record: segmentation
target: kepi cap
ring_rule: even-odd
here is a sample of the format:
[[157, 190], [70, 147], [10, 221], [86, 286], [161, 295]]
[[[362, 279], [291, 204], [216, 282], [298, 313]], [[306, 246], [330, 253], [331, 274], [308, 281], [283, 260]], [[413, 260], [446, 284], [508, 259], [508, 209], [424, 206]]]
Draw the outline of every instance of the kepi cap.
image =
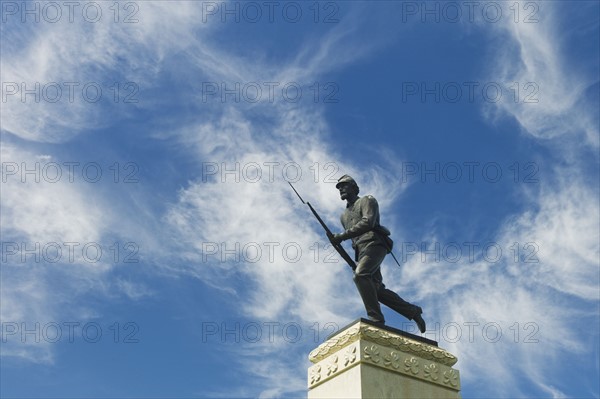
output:
[[345, 184], [345, 183], [354, 185], [354, 186], [358, 187], [358, 186], [355, 180], [350, 176], [346, 174], [339, 178], [337, 183], [335, 187], [339, 189], [340, 184]]

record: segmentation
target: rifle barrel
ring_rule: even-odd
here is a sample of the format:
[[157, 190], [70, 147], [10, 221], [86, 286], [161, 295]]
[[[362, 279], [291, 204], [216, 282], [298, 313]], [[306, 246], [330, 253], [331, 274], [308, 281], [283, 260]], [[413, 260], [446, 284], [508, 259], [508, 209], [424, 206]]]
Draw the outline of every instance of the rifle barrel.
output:
[[[290, 182], [288, 182], [294, 191], [302, 202], [302, 203], [307, 204], [313, 214], [324, 229], [329, 239], [332, 234], [331, 230], [327, 226], [317, 212], [309, 202], [305, 202], [297, 191]], [[356, 268], [356, 264], [340, 243], [333, 243], [330, 238], [331, 243], [334, 248], [353, 270], [357, 269]]]

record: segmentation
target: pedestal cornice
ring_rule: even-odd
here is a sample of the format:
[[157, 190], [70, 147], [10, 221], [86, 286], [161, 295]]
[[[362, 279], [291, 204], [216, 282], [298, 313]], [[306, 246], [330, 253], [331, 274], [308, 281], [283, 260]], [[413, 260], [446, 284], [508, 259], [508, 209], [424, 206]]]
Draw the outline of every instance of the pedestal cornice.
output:
[[453, 366], [458, 360], [455, 356], [445, 350], [429, 344], [423, 343], [418, 341], [382, 328], [376, 327], [362, 321], [359, 322], [333, 336], [315, 349], [309, 353], [309, 360], [313, 363], [317, 363], [334, 353], [339, 351], [357, 341], [366, 341], [381, 345], [388, 348], [397, 350], [406, 354], [411, 354], [420, 358], [433, 361], [449, 367]]

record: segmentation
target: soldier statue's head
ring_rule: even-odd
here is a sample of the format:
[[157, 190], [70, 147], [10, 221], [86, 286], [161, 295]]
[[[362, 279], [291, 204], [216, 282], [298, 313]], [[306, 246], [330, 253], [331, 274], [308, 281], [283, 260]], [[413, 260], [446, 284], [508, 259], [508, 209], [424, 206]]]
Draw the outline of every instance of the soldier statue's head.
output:
[[347, 175], [343, 175], [343, 176], [339, 178], [336, 187], [339, 190], [341, 199], [344, 200], [348, 200], [352, 202], [357, 198], [360, 190], [355, 180], [351, 176]]

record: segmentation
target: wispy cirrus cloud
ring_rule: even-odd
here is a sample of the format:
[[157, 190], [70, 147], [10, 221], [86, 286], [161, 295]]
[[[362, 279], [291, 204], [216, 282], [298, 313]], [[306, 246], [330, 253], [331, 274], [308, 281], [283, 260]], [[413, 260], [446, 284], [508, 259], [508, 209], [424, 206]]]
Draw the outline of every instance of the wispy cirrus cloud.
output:
[[[200, 35], [211, 30], [211, 23], [200, 23], [202, 10], [191, 3], [182, 3], [174, 6], [168, 2], [130, 2], [136, 7], [123, 11], [123, 17], [117, 18], [106, 4], [98, 5], [102, 18], [92, 22], [78, 14], [71, 22], [66, 16], [55, 23], [39, 22], [21, 23], [20, 15], [12, 17], [5, 16], [8, 22], [2, 24], [3, 45], [2, 70], [3, 111], [1, 120], [3, 130], [24, 139], [42, 142], [63, 142], [83, 133], [90, 134], [93, 130], [112, 125], [119, 114], [121, 118], [128, 115], [118, 103], [136, 90], [150, 88], [165, 58], [198, 40], [190, 32]], [[128, 83], [134, 83], [135, 87], [123, 87]], [[121, 97], [115, 102], [117, 93]]]
[[[599, 83], [597, 74], [578, 65], [571, 58], [564, 55], [570, 44], [578, 36], [569, 37], [559, 28], [564, 22], [559, 19], [563, 3], [533, 3], [535, 13], [530, 22], [515, 23], [512, 19], [505, 19], [493, 26], [493, 33], [505, 40], [495, 42], [496, 56], [490, 60], [489, 76], [493, 77], [494, 81], [503, 82], [513, 90], [517, 90], [516, 101], [500, 101], [489, 105], [488, 110], [490, 116], [510, 115], [516, 119], [525, 132], [540, 139], [559, 138], [564, 135], [573, 136], [582, 136], [591, 145], [597, 147], [599, 143], [599, 121], [597, 115], [598, 99], [591, 95], [590, 89]], [[525, 2], [517, 2], [503, 5], [506, 15], [511, 15], [508, 7], [526, 9]], [[589, 8], [591, 4], [581, 3], [582, 8]]]
[[[57, 182], [40, 177], [42, 165], [58, 161], [47, 155], [39, 155], [3, 142], [1, 151], [2, 165], [2, 195], [0, 201], [2, 208], [0, 227], [2, 234], [1, 302], [0, 317], [5, 325], [17, 326], [15, 336], [9, 340], [4, 336], [2, 355], [23, 358], [33, 362], [49, 363], [53, 361], [53, 347], [48, 341], [35, 342], [21, 338], [23, 322], [32, 330], [36, 323], [44, 327], [45, 323], [61, 321], [84, 307], [66, 306], [72, 296], [98, 286], [96, 278], [105, 274], [110, 268], [109, 262], [88, 262], [81, 248], [88, 243], [102, 243], [102, 235], [110, 221], [99, 207], [94, 206], [91, 197], [69, 181], [69, 176]], [[23, 168], [30, 171], [28, 175], [23, 175]], [[57, 277], [61, 275], [68, 277], [63, 280]]]
[[[432, 247], [436, 243], [443, 247], [454, 241], [453, 237], [432, 236], [421, 238], [423, 243], [432, 243], [428, 253], [421, 248], [407, 259], [401, 273], [384, 273], [390, 288], [402, 293], [423, 306], [430, 330], [425, 336], [439, 340], [441, 345], [458, 356], [463, 381], [470, 381], [470, 390], [487, 390], [491, 387], [498, 396], [508, 396], [527, 391], [526, 384], [534, 384], [545, 394], [551, 391], [560, 397], [562, 391], [569, 392], [566, 386], [552, 386], [553, 376], [561, 372], [559, 359], [570, 361], [591, 353], [588, 345], [599, 332], [593, 325], [597, 325], [598, 281], [598, 244], [599, 240], [597, 194], [571, 180], [566, 184], [542, 190], [533, 207], [523, 213], [510, 216], [499, 226], [495, 240], [477, 241], [472, 261], [465, 245], [457, 262], [448, 260], [456, 255], [452, 251], [446, 256], [442, 250]], [[485, 257], [482, 248], [489, 243], [493, 245], [492, 255]], [[579, 330], [586, 330], [591, 338], [581, 340], [577, 338]], [[486, 380], [486, 386], [478, 386], [477, 380]], [[499, 379], [498, 384], [490, 383], [494, 376]], [[495, 250], [500, 249], [502, 255], [497, 257]], [[435, 253], [443, 255], [435, 261]]]
[[[457, 262], [448, 260], [454, 253], [435, 262], [433, 244], [442, 246], [456, 241], [456, 237], [440, 235], [433, 231], [420, 242], [432, 244], [427, 253], [420, 246], [404, 266], [401, 274], [388, 272], [384, 276], [390, 287], [422, 304], [427, 322], [440, 321], [438, 326], [430, 324], [431, 332], [448, 349], [457, 355], [463, 381], [470, 381], [472, 390], [492, 391], [499, 396], [515, 396], [531, 390], [533, 385], [543, 396], [568, 397], [571, 387], [556, 382], [555, 376], [561, 373], [561, 362], [577, 362], [581, 356], [595, 355], [587, 344], [598, 337], [597, 320], [600, 251], [597, 244], [600, 240], [598, 193], [598, 158], [587, 154], [586, 146], [598, 147], [597, 97], [590, 96], [590, 88], [598, 84], [597, 77], [582, 68], [574, 68], [566, 51], [573, 38], [564, 36], [560, 11], [562, 3], [539, 3], [539, 23], [516, 23], [510, 19], [477, 27], [494, 39], [494, 55], [489, 59], [487, 70], [483, 72], [489, 81], [531, 83], [528, 93], [519, 92], [520, 101], [502, 101], [485, 105], [484, 114], [493, 123], [507, 116], [514, 117], [524, 133], [551, 148], [558, 162], [545, 162], [546, 173], [537, 190], [520, 190], [525, 210], [507, 217], [497, 228], [495, 238], [478, 242], [474, 258], [470, 260], [465, 245]], [[483, 258], [481, 249], [487, 242], [503, 250], [501, 257], [492, 261]], [[535, 89], [538, 103], [521, 101]], [[595, 338], [580, 340], [576, 338], [581, 328]], [[589, 396], [598, 395], [591, 387]], [[486, 380], [485, 387], [476, 381]]]
[[[289, 104], [279, 98], [271, 103], [221, 105], [220, 112], [204, 121], [184, 125], [180, 129], [160, 132], [157, 137], [173, 139], [195, 153], [199, 171], [209, 164], [211, 173], [202, 173], [180, 192], [178, 200], [165, 216], [175, 235], [184, 248], [191, 272], [213, 287], [230, 287], [230, 299], [235, 303], [242, 303], [240, 317], [251, 320], [296, 320], [307, 325], [334, 322], [338, 326], [362, 308], [346, 266], [342, 262], [326, 263], [338, 255], [324, 248], [323, 233], [305, 205], [301, 203], [286, 182], [292, 180], [303, 197], [314, 205], [333, 230], [339, 230], [339, 214], [344, 207], [334, 187], [335, 180], [344, 173], [350, 173], [360, 182], [362, 193], [376, 192], [382, 199], [382, 207], [389, 207], [404, 189], [392, 183], [400, 179], [391, 172], [398, 161], [390, 151], [380, 165], [358, 167], [345, 160], [328, 138], [329, 129], [321, 106], [313, 103]], [[293, 60], [277, 65], [239, 59], [229, 56], [227, 74], [206, 68], [206, 62], [197, 61], [209, 78], [231, 81], [241, 77], [246, 81], [313, 82], [323, 75], [358, 59], [373, 49], [366, 43], [356, 49], [357, 31], [347, 20], [326, 35], [302, 44], [306, 50]], [[280, 338], [279, 342], [239, 345], [236, 349], [240, 362], [271, 388], [263, 391], [260, 397], [273, 397], [304, 390], [304, 379], [296, 376], [305, 369], [306, 346], [298, 345], [281, 350], [284, 343]], [[231, 259], [220, 260], [224, 246], [232, 249], [236, 245], [259, 245], [263, 254], [254, 262], [237, 262]], [[254, 164], [261, 168], [261, 178], [252, 174], [256, 168], [249, 168], [250, 176], [237, 178], [223, 169], [234, 170]], [[207, 254], [208, 245], [217, 244], [217, 254]], [[269, 258], [266, 243], [274, 246], [273, 257]], [[296, 261], [294, 248], [299, 248], [301, 255]], [[288, 369], [275, 366], [282, 363], [289, 364]], [[299, 361], [290, 365], [290, 355]], [[272, 176], [265, 163], [271, 163]], [[244, 285], [233, 283], [242, 280]]]
[[[233, 302], [244, 298], [238, 317], [272, 320], [286, 318], [308, 322], [338, 322], [345, 320], [352, 308], [361, 309], [349, 276], [345, 285], [339, 282], [344, 265], [324, 263], [325, 253], [321, 228], [313, 222], [307, 208], [299, 203], [281, 170], [286, 163], [297, 163], [303, 175], [296, 187], [316, 205], [331, 226], [337, 226], [341, 202], [332, 184], [321, 184], [325, 178], [332, 182], [343, 173], [352, 173], [360, 181], [364, 191], [377, 190], [387, 207], [402, 190], [384, 183], [394, 179], [386, 167], [356, 168], [343, 161], [327, 140], [328, 125], [318, 103], [286, 104], [279, 97], [275, 103], [210, 105], [199, 101], [190, 105], [204, 121], [171, 120], [168, 129], [149, 128], [155, 138], [192, 157], [201, 169], [202, 162], [247, 164], [279, 161], [274, 181], [240, 182], [203, 181], [201, 174], [190, 173], [190, 180], [163, 216], [154, 214], [141, 194], [130, 197], [131, 206], [103, 200], [114, 197], [115, 190], [87, 192], [81, 185], [21, 185], [3, 200], [3, 233], [16, 234], [20, 210], [37, 220], [23, 224], [22, 234], [31, 240], [38, 229], [52, 234], [43, 238], [61, 240], [73, 234], [79, 241], [100, 241], [119, 232], [150, 244], [144, 254], [169, 273], [195, 276], [211, 286], [223, 288]], [[140, 22], [127, 27], [101, 23], [93, 26], [58, 24], [43, 35], [31, 33], [26, 37], [8, 36], [7, 41], [28, 42], [23, 50], [13, 49], [13, 57], [3, 57], [2, 80], [28, 84], [69, 81], [92, 82], [116, 76], [152, 87], [153, 78], [169, 66], [175, 74], [182, 66], [171, 65], [168, 56], [175, 53], [191, 71], [213, 82], [298, 81], [305, 85], [371, 51], [371, 45], [365, 41], [358, 52], [354, 40], [358, 32], [349, 20], [333, 28], [329, 34], [303, 44], [302, 55], [275, 65], [239, 56], [207, 41], [198, 18], [199, 7], [190, 3], [173, 7], [166, 2], [149, 2], [140, 4]], [[68, 142], [81, 134], [92, 135], [94, 129], [112, 126], [127, 116], [113, 104], [88, 102], [79, 98], [72, 103], [26, 102], [17, 94], [3, 108], [2, 127], [14, 151], [2, 158], [19, 163], [25, 158], [15, 154], [27, 152], [34, 159], [37, 151], [28, 149], [28, 142]], [[61, 305], [90, 289], [110, 295], [113, 288], [135, 300], [148, 295], [148, 290], [125, 280], [110, 280], [110, 265], [92, 270], [80, 269], [76, 277], [62, 272], [68, 287], [80, 287], [62, 295], [60, 301], [49, 292], [57, 273], [19, 273], [11, 267], [3, 268], [3, 277], [12, 287], [3, 291], [3, 320], [43, 319], [41, 314], [56, 320], [64, 316]], [[302, 347], [294, 346], [296, 366], [275, 376], [272, 371], [281, 360], [280, 343], [267, 343], [260, 348], [269, 362], [257, 367], [256, 346], [250, 346], [240, 360], [273, 388], [263, 391], [265, 397], [300, 389], [305, 380], [297, 377], [306, 356]], [[273, 261], [264, 256], [257, 263], [202, 262], [205, 242], [277, 244]], [[281, 249], [287, 242], [303, 251], [301, 261], [290, 263]], [[245, 285], [232, 284], [231, 276], [244, 277]], [[310, 248], [321, 245], [317, 264]], [[38, 295], [20, 295], [35, 285]], [[140, 103], [139, 108], [153, 109], [158, 103]], [[32, 192], [50, 190], [36, 200]], [[194, 91], [183, 94], [186, 99], [194, 100]], [[37, 59], [36, 68], [21, 68]], [[24, 356], [19, 346], [10, 355]], [[168, 228], [155, 228], [163, 221], [169, 222]], [[91, 316], [92, 307], [79, 315]], [[56, 224], [56, 215], [67, 215]], [[44, 355], [51, 362], [51, 349]], [[27, 355], [40, 358], [34, 351]]]
[[[594, 168], [580, 143], [582, 139], [592, 147], [598, 147], [597, 99], [589, 95], [589, 88], [598, 83], [597, 77], [582, 69], [573, 69], [566, 51], [570, 39], [561, 34], [561, 3], [539, 3], [539, 23], [528, 24], [505, 20], [493, 26], [480, 27], [498, 40], [486, 74], [490, 82], [533, 82], [539, 103], [503, 101], [488, 105], [484, 112], [487, 117], [514, 117], [523, 131], [553, 149], [558, 161], [556, 165], [546, 164], [546, 176], [536, 192], [522, 190], [520, 194], [526, 207], [523, 212], [509, 216], [499, 225], [493, 242], [504, 252], [502, 258], [494, 263], [480, 257], [467, 263], [463, 255], [458, 263], [431, 261], [431, 255], [420, 251], [407, 263], [401, 278], [391, 279], [397, 286], [412, 287], [410, 291], [426, 303], [434, 303], [431, 319], [441, 321], [442, 327], [457, 322], [463, 335], [459, 341], [446, 343], [461, 359], [458, 365], [464, 379], [494, 381], [492, 390], [501, 396], [513, 396], [526, 391], [526, 384], [533, 384], [543, 394], [558, 397], [568, 396], [569, 386], [555, 384], [552, 376], [560, 373], [559, 359], [573, 359], [590, 354], [587, 344], [576, 339], [578, 328], [586, 328], [597, 340], [599, 329], [588, 330], [590, 321], [597, 323], [599, 253], [597, 244], [600, 239], [597, 175], [597, 157], [591, 157]], [[481, 336], [481, 328], [489, 323], [497, 323], [503, 334], [500, 340]], [[452, 243], [452, 237], [437, 237], [423, 237], [424, 242]], [[515, 261], [514, 245], [522, 246], [532, 244], [525, 253], [520, 251]], [[473, 340], [465, 336], [472, 327], [475, 334]], [[535, 340], [523, 341], [528, 332]]]
[[[147, 255], [162, 273], [194, 276], [211, 287], [219, 287], [232, 304], [242, 303], [234, 317], [256, 320], [298, 320], [305, 323], [333, 321], [340, 325], [363, 310], [345, 265], [323, 262], [327, 251], [321, 247], [319, 262], [314, 261], [314, 245], [324, 243], [322, 232], [305, 206], [298, 201], [281, 172], [285, 163], [296, 162], [303, 174], [296, 185], [306, 200], [311, 201], [334, 230], [339, 226], [339, 214], [343, 207], [332, 184], [323, 180], [349, 173], [358, 179], [363, 193], [375, 193], [398, 243], [403, 239], [395, 219], [393, 205], [407, 187], [397, 184], [398, 160], [392, 148], [378, 165], [358, 165], [336, 150], [323, 106], [309, 103], [292, 104], [276, 102], [210, 104], [201, 101], [201, 93], [192, 90], [177, 92], [194, 117], [159, 116], [141, 127], [140, 139], [162, 141], [168, 154], [184, 155], [194, 166], [185, 172], [187, 182], [156, 212], [153, 187], [127, 197], [131, 205], [123, 205], [110, 193], [93, 193], [94, 201], [81, 186], [19, 187], [5, 198], [3, 189], [2, 231], [53, 240], [75, 234], [80, 239], [101, 240], [122, 227], [122, 234], [149, 243]], [[430, 321], [498, 323], [505, 333], [516, 323], [536, 322], [541, 342], [531, 345], [503, 340], [494, 344], [487, 341], [446, 343], [459, 356], [464, 382], [492, 376], [507, 396], [519, 391], [518, 378], [530, 365], [544, 363], [543, 372], [556, 373], [552, 360], [564, 355], [563, 347], [578, 354], [582, 346], [571, 338], [581, 314], [591, 319], [588, 304], [598, 299], [594, 292], [598, 231], [592, 222], [598, 218], [595, 189], [576, 179], [557, 180], [544, 185], [538, 196], [527, 198], [532, 207], [499, 225], [496, 240], [505, 250], [514, 242], [537, 241], [540, 245], [540, 265], [478, 262], [443, 265], [417, 262], [418, 254], [398, 273], [385, 275], [388, 286], [424, 304]], [[190, 86], [197, 89], [201, 78], [212, 82], [299, 81], [303, 84], [345, 67], [375, 50], [357, 24], [359, 13], [332, 28], [328, 34], [304, 41], [296, 56], [272, 62], [242, 56], [222, 45], [212, 26], [202, 24], [197, 3], [142, 2], [140, 6], [140, 23], [127, 27], [98, 25], [88, 28], [58, 25], [45, 33], [27, 36], [25, 50], [11, 49], [13, 57], [3, 57], [2, 81], [94, 80], [107, 76], [142, 82], [145, 88], [166, 89], [153, 79], [162, 73], [190, 77]], [[542, 27], [495, 26], [508, 40], [500, 49], [489, 71], [495, 80], [539, 83], [541, 102], [522, 107], [507, 103], [497, 104], [499, 115], [512, 115], [530, 136], [549, 142], [575, 133], [594, 145], [594, 115], [578, 107], [591, 81], [588, 76], [567, 76], [564, 57], [551, 49], [557, 32], [547, 24]], [[66, 142], [80, 134], [92, 135], [95, 128], [110, 126], [126, 115], [108, 104], [26, 105], [17, 100], [3, 112], [2, 128], [17, 137], [7, 160], [34, 159], [43, 153], [27, 149], [28, 141]], [[259, 379], [263, 398], [304, 390], [305, 346], [284, 347], [280, 341], [236, 346], [230, 356]], [[3, 318], [44, 320], [43, 315], [59, 318], [67, 304], [78, 292], [52, 303], [51, 275], [3, 268], [3, 281], [11, 286], [3, 291]], [[258, 262], [237, 262], [207, 254], [207, 243], [234, 245], [256, 243], [263, 251]], [[91, 288], [110, 294], [112, 281], [98, 269], [73, 276], [61, 274], [82, 291]], [[205, 163], [222, 167], [261, 165], [263, 176], [255, 182], [204, 172]], [[114, 286], [134, 300], [148, 296], [150, 291], [122, 279]], [[528, 376], [544, 391], [560, 396], [564, 390], [542, 373]], [[281, 251], [286, 243], [296, 243], [304, 251], [299, 262], [290, 262]], [[27, 352], [27, 348], [15, 347], [14, 355], [50, 361], [52, 352]], [[562, 304], [573, 305], [572, 296], [585, 305], [574, 314], [566, 314]], [[135, 107], [157, 111], [167, 100], [157, 99]], [[266, 162], [277, 162], [274, 179], [269, 182]], [[3, 40], [22, 42], [3, 29]], [[271, 261], [266, 243], [277, 243]], [[20, 68], [39, 61], [34, 69]], [[19, 231], [22, 216], [28, 223]], [[320, 174], [315, 184], [315, 166]]]
[[[153, 238], [147, 233], [148, 207], [135, 192], [86, 182], [81, 175], [82, 159], [88, 155], [62, 151], [47, 143], [66, 143], [82, 134], [92, 136], [97, 129], [116, 125], [128, 113], [113, 100], [113, 82], [151, 82], [166, 54], [185, 48], [190, 30], [208, 29], [209, 24], [197, 24], [197, 9], [188, 3], [175, 7], [166, 2], [130, 3], [138, 8], [138, 21], [129, 25], [114, 20], [110, 10], [104, 9], [104, 17], [95, 23], [66, 16], [56, 23], [36, 22], [33, 18], [23, 24], [19, 15], [11, 17], [3, 14], [2, 33], [2, 162], [2, 263], [1, 318], [4, 324], [26, 322], [28, 326], [74, 319], [82, 322], [99, 315], [93, 304], [72, 304], [92, 291], [110, 297], [123, 295], [135, 301], [150, 294], [143, 285], [111, 274], [115, 267], [110, 247], [118, 238], [120, 247], [130, 240], [134, 245]], [[55, 348], [46, 341], [34, 343], [19, 339], [18, 335], [2, 345], [2, 355], [46, 363], [54, 361]], [[86, 260], [81, 250], [85, 243], [104, 250], [104, 257], [98, 262]], [[91, 101], [82, 90], [86, 84], [99, 86], [103, 92], [98, 102]], [[60, 176], [46, 177], [46, 167], [52, 164], [49, 174], [59, 169]], [[105, 182], [106, 176], [110, 164], [103, 164]], [[26, 249], [33, 250], [29, 255], [21, 256]], [[115, 195], [127, 201], [115, 201]], [[68, 163], [77, 165], [69, 170]]]

